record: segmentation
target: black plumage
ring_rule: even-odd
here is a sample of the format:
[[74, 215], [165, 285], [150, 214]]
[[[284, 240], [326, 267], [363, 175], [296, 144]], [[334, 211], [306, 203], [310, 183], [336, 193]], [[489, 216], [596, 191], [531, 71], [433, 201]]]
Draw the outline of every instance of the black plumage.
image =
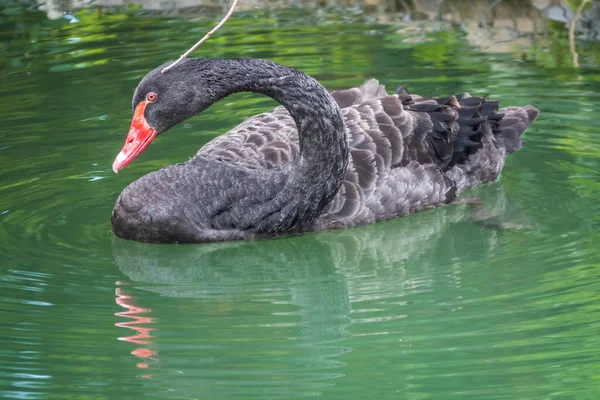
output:
[[133, 108], [151, 92], [158, 93], [158, 101], [145, 109], [147, 123], [159, 133], [202, 111], [225, 96], [242, 91], [262, 93], [277, 100], [283, 106], [248, 119], [226, 134], [208, 143], [189, 161], [149, 173], [127, 187], [119, 196], [112, 215], [113, 232], [120, 237], [149, 242], [197, 242], [248, 239], [354, 226], [405, 215], [451, 202], [460, 190], [496, 180], [503, 166], [506, 155], [522, 147], [521, 135], [539, 113], [533, 106], [498, 109], [498, 103], [466, 94], [429, 99], [410, 94], [402, 87], [392, 96], [374, 79], [360, 87], [328, 93], [316, 80], [298, 71], [269, 61], [254, 59], [188, 59], [165, 74], [160, 73], [162, 66], [151, 72], [141, 81], [134, 95]]

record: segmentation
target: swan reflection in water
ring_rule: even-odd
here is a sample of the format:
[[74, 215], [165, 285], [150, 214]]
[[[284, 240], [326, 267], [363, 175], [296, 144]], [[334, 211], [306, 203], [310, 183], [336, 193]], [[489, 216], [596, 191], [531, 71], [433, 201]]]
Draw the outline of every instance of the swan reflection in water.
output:
[[[439, 286], [461, 285], [461, 263], [485, 260], [500, 244], [504, 229], [531, 229], [532, 225], [518, 208], [511, 202], [496, 183], [470, 192], [484, 201], [454, 205], [382, 223], [344, 230], [255, 242], [237, 242], [177, 246], [155, 245], [115, 239], [113, 249], [115, 261], [131, 282], [118, 282], [116, 302], [129, 310], [116, 315], [130, 319], [116, 325], [134, 330], [134, 334], [120, 339], [143, 346], [132, 351], [139, 359], [140, 377], [157, 378], [167, 391], [162, 398], [205, 393], [220, 398], [251, 392], [255, 396], [283, 395], [287, 392], [297, 395], [318, 395], [345, 373], [341, 355], [352, 350], [346, 340], [351, 336], [347, 328], [352, 321], [353, 305], [362, 301], [394, 299], [401, 303], [403, 296], [435, 290]], [[402, 318], [405, 314], [391, 315], [387, 319]]]

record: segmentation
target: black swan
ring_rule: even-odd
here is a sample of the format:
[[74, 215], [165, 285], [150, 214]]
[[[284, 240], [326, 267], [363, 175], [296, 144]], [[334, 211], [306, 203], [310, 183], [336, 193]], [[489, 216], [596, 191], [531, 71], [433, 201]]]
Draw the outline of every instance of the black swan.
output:
[[226, 96], [238, 92], [260, 92], [283, 105], [247, 120], [226, 134], [209, 142], [191, 160], [149, 173], [128, 186], [119, 196], [112, 214], [112, 230], [118, 237], [145, 242], [202, 242], [249, 239], [357, 226], [401, 216], [452, 202], [461, 190], [496, 180], [502, 170], [506, 156], [522, 147], [521, 135], [540, 113], [534, 106], [498, 108], [498, 102], [463, 94], [439, 98], [426, 98], [409, 94], [402, 86], [392, 96], [374, 79], [358, 88], [329, 92], [313, 78], [294, 69], [265, 60], [241, 58], [237, 59], [185, 59], [167, 73], [160, 73], [166, 64], [152, 71], [142, 79], [133, 96], [134, 118], [124, 146], [113, 165], [115, 173], [131, 162], [158, 134], [199, 113]]

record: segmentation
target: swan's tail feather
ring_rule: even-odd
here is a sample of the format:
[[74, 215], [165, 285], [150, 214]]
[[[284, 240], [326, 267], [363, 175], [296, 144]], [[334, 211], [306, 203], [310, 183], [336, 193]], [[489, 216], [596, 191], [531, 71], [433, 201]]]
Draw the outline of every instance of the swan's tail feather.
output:
[[539, 115], [539, 110], [531, 105], [523, 107], [517, 107], [513, 106], [500, 109], [499, 112], [505, 115], [502, 119], [496, 122], [497, 128], [494, 132], [497, 142], [506, 149], [507, 155], [520, 149], [525, 143], [521, 138], [526, 129], [536, 120]]
[[455, 150], [452, 165], [463, 163], [482, 146], [482, 139], [486, 131], [491, 130], [498, 145], [506, 150], [507, 155], [521, 148], [525, 142], [521, 138], [526, 129], [535, 121], [539, 114], [539, 110], [530, 105], [523, 107], [510, 106], [498, 110], [499, 102], [479, 97], [472, 97], [467, 93], [455, 95], [460, 103], [458, 123], [460, 127], [458, 137], [455, 143]]
[[449, 167], [458, 164], [466, 162], [470, 156], [478, 151], [482, 146], [482, 140], [484, 136], [485, 129], [489, 129], [489, 125], [485, 123], [496, 117], [497, 113], [497, 102], [488, 102], [479, 97], [472, 97], [467, 93], [463, 93], [455, 96], [461, 107], [457, 109], [459, 117], [458, 120], [459, 128], [457, 138], [454, 144], [454, 151], [452, 161]]
[[455, 109], [458, 113], [458, 132], [453, 142], [454, 150], [451, 161], [445, 165], [447, 170], [458, 164], [462, 164], [468, 161], [469, 157], [483, 147], [483, 137], [492, 133], [497, 146], [505, 149], [505, 156], [521, 148], [525, 142], [521, 138], [526, 129], [539, 117], [539, 110], [531, 105], [520, 107], [511, 106], [499, 109], [499, 102], [481, 97], [472, 96], [468, 93], [462, 93], [451, 96], [435, 98], [425, 98], [408, 92], [405, 86], [397, 86], [396, 94], [406, 108], [410, 107], [416, 110], [415, 104], [426, 103], [433, 99], [441, 106], [448, 106]]

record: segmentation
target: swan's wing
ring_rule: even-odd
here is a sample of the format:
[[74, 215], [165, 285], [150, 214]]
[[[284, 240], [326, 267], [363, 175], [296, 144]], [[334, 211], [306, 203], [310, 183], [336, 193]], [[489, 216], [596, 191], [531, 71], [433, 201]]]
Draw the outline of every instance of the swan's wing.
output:
[[369, 79], [366, 83], [359, 87], [342, 90], [337, 90], [330, 93], [341, 109], [362, 103], [366, 101], [383, 97], [388, 95], [384, 86], [380, 84], [376, 79]]
[[256, 169], [269, 169], [289, 163], [298, 153], [299, 147], [298, 132], [294, 121], [286, 109], [280, 106], [270, 111], [251, 117], [227, 133], [214, 139], [205, 145], [198, 153], [210, 157]]
[[[270, 111], [251, 117], [227, 133], [210, 141], [197, 153], [207, 156], [257, 169], [268, 169], [289, 163], [299, 153], [298, 134], [295, 123], [285, 108], [278, 107]], [[360, 87], [330, 92], [342, 109], [374, 99], [386, 96], [385, 87], [376, 80], [372, 78]]]
[[[371, 80], [361, 87], [331, 93], [342, 107], [342, 112], [348, 129], [350, 150], [350, 161], [340, 193], [330, 205], [326, 214], [339, 221], [358, 221], [363, 222], [381, 219], [381, 215], [401, 215], [431, 205], [436, 205], [447, 200], [451, 186], [440, 171], [451, 162], [458, 130], [457, 115], [453, 108], [459, 104], [454, 97], [439, 101], [398, 94], [387, 95], [384, 87], [375, 80]], [[284, 108], [278, 107], [273, 110], [248, 119], [225, 135], [210, 142], [201, 149], [200, 154], [252, 168], [268, 169], [289, 163], [298, 153], [298, 134], [294, 121]]]
[[[424, 208], [435, 207], [454, 200], [458, 189], [495, 180], [503, 165], [505, 155], [512, 150], [505, 146], [503, 140], [517, 149], [520, 145], [520, 136], [537, 115], [536, 108], [505, 108], [507, 119], [498, 109], [498, 103], [465, 94], [440, 98], [426, 98], [408, 94], [402, 86], [394, 95], [386, 95], [385, 88], [373, 79], [360, 87], [331, 93], [341, 107], [349, 135], [350, 159], [344, 182], [339, 192], [319, 219], [328, 228], [361, 224], [408, 214]], [[293, 119], [282, 106], [271, 111], [250, 118], [224, 136], [216, 138], [200, 150], [200, 154], [252, 168], [268, 169], [287, 164], [298, 154], [298, 133]]]
[[521, 136], [525, 130], [538, 116], [538, 110], [531, 106], [498, 109], [498, 102], [466, 94], [428, 99], [409, 94], [401, 87], [395, 95], [363, 100], [343, 110], [351, 141], [351, 157], [345, 181], [338, 194], [328, 206], [317, 223], [322, 223], [323, 228], [346, 227], [409, 214], [422, 209], [436, 207], [453, 200], [459, 190], [493, 181], [498, 177], [507, 154], [522, 146]]
[[349, 131], [350, 145], [350, 160], [345, 179], [339, 193], [329, 205], [318, 222], [325, 224], [327, 228], [356, 225], [407, 214], [423, 208], [437, 206], [454, 198], [455, 192], [452, 182], [444, 176], [443, 170], [451, 163], [458, 134], [457, 113], [454, 108], [459, 105], [455, 97], [437, 100], [409, 99], [397, 94], [363, 100], [342, 110]]

